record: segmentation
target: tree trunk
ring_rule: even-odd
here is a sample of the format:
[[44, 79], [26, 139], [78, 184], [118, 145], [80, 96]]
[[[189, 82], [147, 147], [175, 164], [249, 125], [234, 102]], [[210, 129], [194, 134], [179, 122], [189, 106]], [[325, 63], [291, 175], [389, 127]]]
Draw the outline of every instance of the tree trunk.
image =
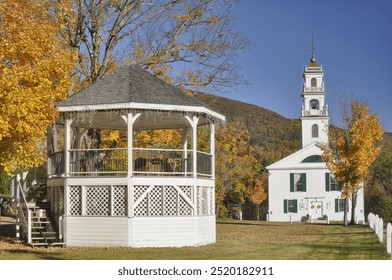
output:
[[348, 198], [346, 198], [345, 201], [344, 216], [344, 226], [347, 226], [348, 224]]
[[355, 210], [357, 202], [357, 191], [356, 191], [352, 193], [352, 201], [351, 214], [351, 218], [350, 225], [354, 225], [355, 223]]
[[260, 215], [259, 208], [260, 204], [258, 204], [257, 206], [256, 204], [257, 216], [257, 221], [260, 221]]

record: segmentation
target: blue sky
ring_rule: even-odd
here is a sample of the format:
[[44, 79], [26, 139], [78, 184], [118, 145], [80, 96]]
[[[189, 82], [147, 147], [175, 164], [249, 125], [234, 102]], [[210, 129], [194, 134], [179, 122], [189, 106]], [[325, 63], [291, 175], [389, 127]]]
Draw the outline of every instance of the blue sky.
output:
[[326, 100], [329, 106], [332, 123], [339, 125], [340, 117], [339, 105], [342, 93], [353, 94], [361, 100], [367, 102], [372, 112], [378, 114], [386, 130], [392, 133], [392, 1], [386, 0], [339, 0], [239, 0], [234, 7], [237, 29], [244, 32], [252, 43], [250, 50], [242, 52], [238, 57], [238, 63], [241, 67], [241, 72], [251, 85], [238, 87], [223, 95], [226, 97], [254, 104], [274, 111], [288, 118], [298, 118], [300, 114], [303, 79], [302, 75], [304, 66], [308, 64], [311, 54], [312, 33], [314, 38], [316, 60], [318, 64], [323, 66], [325, 87], [327, 93]]

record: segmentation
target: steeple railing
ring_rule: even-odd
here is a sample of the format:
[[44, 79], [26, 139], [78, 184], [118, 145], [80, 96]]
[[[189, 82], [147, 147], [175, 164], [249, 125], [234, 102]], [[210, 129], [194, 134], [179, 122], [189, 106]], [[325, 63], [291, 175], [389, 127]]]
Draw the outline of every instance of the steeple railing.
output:
[[324, 87], [305, 87], [305, 85], [303, 91], [306, 93], [323, 93], [324, 91]]
[[328, 110], [326, 109], [318, 110], [320, 109], [316, 109], [304, 110], [303, 108], [302, 112], [302, 116], [304, 117], [319, 116], [324, 117], [328, 116]]

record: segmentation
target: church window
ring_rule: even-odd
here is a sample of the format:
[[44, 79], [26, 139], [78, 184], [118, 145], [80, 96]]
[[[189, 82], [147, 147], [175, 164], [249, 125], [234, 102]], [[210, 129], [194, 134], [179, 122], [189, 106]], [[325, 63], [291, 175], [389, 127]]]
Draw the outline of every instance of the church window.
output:
[[317, 79], [316, 78], [312, 78], [311, 81], [311, 87], [317, 87]]
[[295, 199], [291, 200], [285, 199], [284, 202], [284, 213], [297, 213], [298, 211], [298, 201]]
[[306, 173], [290, 173], [290, 192], [306, 192]]
[[327, 192], [332, 191], [341, 191], [341, 189], [338, 182], [333, 175], [329, 173], [325, 173], [325, 184], [326, 190]]
[[318, 155], [313, 155], [309, 156], [302, 160], [302, 163], [316, 163], [323, 162], [322, 156]]
[[309, 107], [310, 105], [310, 109], [317, 110], [319, 109], [319, 100], [315, 99], [311, 99], [313, 100], [310, 100]]
[[313, 124], [311, 130], [312, 128], [312, 132], [311, 135], [312, 133], [312, 138], [318, 138], [319, 136], [319, 129], [317, 124]]
[[[344, 212], [346, 204], [346, 200], [344, 199], [335, 199], [335, 212]], [[349, 210], [349, 208], [346, 209]]]

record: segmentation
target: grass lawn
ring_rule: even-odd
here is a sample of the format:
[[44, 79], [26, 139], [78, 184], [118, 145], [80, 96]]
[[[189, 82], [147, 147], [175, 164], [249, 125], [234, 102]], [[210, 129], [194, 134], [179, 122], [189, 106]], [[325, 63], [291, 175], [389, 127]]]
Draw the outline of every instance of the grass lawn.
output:
[[11, 239], [0, 237], [0, 259], [22, 259], [26, 260], [47, 259], [89, 260], [93, 259], [110, 260], [159, 260], [163, 259], [172, 260], [221, 260], [225, 259], [282, 260], [382, 260], [392, 258], [386, 252], [386, 247], [379, 242], [375, 234], [366, 226], [361, 225], [346, 227], [339, 225], [292, 223], [281, 223], [246, 221], [217, 221], [217, 240], [215, 244], [197, 247], [169, 248], [144, 248], [140, 249], [128, 248], [81, 248], [77, 247], [57, 248], [33, 248], [23, 245], [12, 244]]

